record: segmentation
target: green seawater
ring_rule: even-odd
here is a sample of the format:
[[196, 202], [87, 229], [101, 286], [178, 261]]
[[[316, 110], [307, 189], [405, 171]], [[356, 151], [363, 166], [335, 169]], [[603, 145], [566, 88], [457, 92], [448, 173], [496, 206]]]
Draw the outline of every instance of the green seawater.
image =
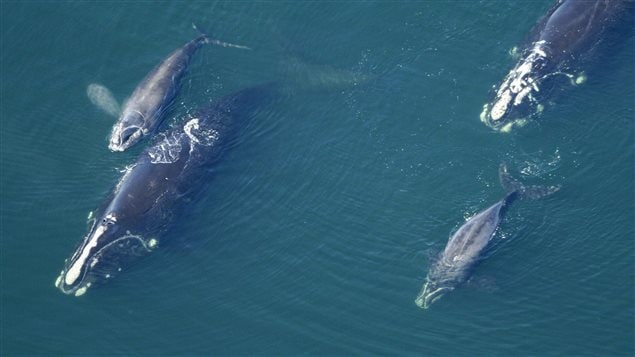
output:
[[[592, 356], [635, 355], [635, 39], [631, 35], [587, 72], [587, 82], [557, 97], [533, 123], [507, 134], [493, 132], [478, 120], [492, 89], [515, 63], [509, 49], [522, 43], [537, 20], [553, 3], [549, 0], [525, 2], [500, 1], [194, 2], [103, 1], [95, 2], [1, 1], [0, 6], [0, 156], [1, 160], [0, 237], [0, 354], [4, 356], [45, 355], [255, 355]], [[193, 21], [221, 40], [252, 47], [250, 51], [206, 45], [194, 57], [174, 106], [169, 110], [165, 128], [210, 100], [243, 88], [271, 81], [286, 83], [283, 97], [255, 112], [232, 148], [215, 167], [208, 185], [167, 233], [158, 249], [111, 281], [78, 298], [62, 294], [53, 284], [65, 262], [86, 232], [86, 216], [100, 204], [148, 141], [121, 154], [107, 151], [107, 137], [115, 120], [92, 104], [85, 93], [88, 84], [104, 84], [122, 103], [144, 76], [170, 52], [195, 36]], [[561, 184], [561, 191], [540, 201], [516, 201], [502, 222], [494, 249], [475, 270], [471, 283], [444, 296], [424, 312], [413, 303], [432, 259], [444, 248], [449, 235], [469, 217], [499, 200], [504, 193], [497, 180], [499, 163], [507, 162], [512, 173], [527, 184]]]

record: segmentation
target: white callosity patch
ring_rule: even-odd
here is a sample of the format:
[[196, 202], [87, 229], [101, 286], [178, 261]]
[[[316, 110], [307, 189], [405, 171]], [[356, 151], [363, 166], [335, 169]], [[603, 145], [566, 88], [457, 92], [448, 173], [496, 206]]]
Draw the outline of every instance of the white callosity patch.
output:
[[91, 283], [89, 283], [84, 286], [76, 290], [74, 295], [77, 297], [84, 295], [87, 290], [91, 285]]
[[505, 90], [502, 95], [499, 95], [497, 100], [492, 107], [490, 114], [493, 120], [498, 120], [505, 114], [510, 103], [512, 99], [512, 96], [509, 90]]
[[487, 123], [487, 117], [489, 114], [490, 105], [487, 103], [483, 105], [483, 109], [479, 117], [482, 123]]
[[81, 273], [82, 267], [89, 256], [91, 249], [96, 247], [99, 239], [107, 229], [106, 225], [102, 224], [98, 226], [93, 235], [91, 235], [88, 242], [84, 246], [79, 256], [68, 269], [65, 276], [64, 281], [66, 285], [72, 285], [79, 277]]
[[[87, 242], [83, 247], [81, 253], [73, 255], [78, 257], [68, 269], [65, 275], [64, 281], [66, 285], [72, 285], [80, 276], [82, 269], [86, 262], [90, 254], [92, 249], [98, 245], [99, 238], [108, 230], [108, 226], [117, 222], [117, 218], [114, 213], [110, 212], [104, 217], [103, 221], [89, 238]], [[91, 269], [97, 262], [97, 260], [93, 258], [90, 263]]]
[[[94, 268], [97, 264], [104, 251], [113, 246], [115, 246], [128, 239], [136, 239], [144, 249], [148, 252], [152, 251], [158, 247], [158, 240], [153, 238], [146, 241], [139, 235], [127, 234], [107, 244], [103, 247], [90, 258], [89, 268]], [[84, 248], [80, 257], [66, 273], [65, 283], [68, 285], [76, 281], [81, 272], [82, 262], [86, 261], [91, 249], [95, 247], [98, 241], [98, 237], [102, 235], [105, 230], [107, 230], [107, 226], [100, 226], [91, 240]], [[80, 287], [74, 292], [75, 296], [82, 296], [93, 283], [89, 282], [85, 285]], [[55, 284], [58, 288], [65, 273], [62, 271], [61, 275], [57, 279]], [[105, 277], [110, 278], [112, 274], [106, 274]], [[116, 221], [115, 217], [108, 218]], [[121, 272], [121, 267], [116, 270]]]
[[148, 154], [150, 158], [151, 163], [155, 164], [170, 163], [176, 162], [179, 158], [180, 153], [182, 148], [181, 143], [181, 136], [172, 132], [169, 136], [165, 135], [163, 140], [153, 147], [149, 149]]
[[158, 241], [156, 239], [152, 238], [150, 239], [149, 239], [147, 243], [147, 247], [150, 249], [153, 249], [157, 247], [158, 243]]
[[532, 89], [532, 87], [528, 87], [530, 86], [526, 87], [519, 92], [514, 100], [513, 104], [516, 106], [522, 103], [522, 102], [527, 95], [529, 95]]
[[[499, 120], [506, 114], [509, 109], [510, 105], [515, 106], [521, 105], [526, 100], [536, 102], [532, 92], [539, 92], [538, 83], [540, 79], [535, 77], [536, 68], [539, 62], [546, 62], [547, 55], [544, 49], [545, 45], [545, 41], [537, 41], [534, 45], [529, 54], [508, 74], [496, 93], [496, 97], [489, 113], [490, 118], [495, 121]], [[490, 109], [488, 105], [483, 111]]]
[[78, 289], [75, 292], [75, 296], [78, 297], [84, 295], [87, 289], [86, 287], [82, 287]]
[[219, 138], [219, 134], [216, 130], [212, 129], [203, 129], [199, 124], [199, 118], [194, 118], [187, 122], [184, 126], [184, 131], [189, 138], [192, 145], [199, 144], [205, 146], [210, 146], [214, 144]]

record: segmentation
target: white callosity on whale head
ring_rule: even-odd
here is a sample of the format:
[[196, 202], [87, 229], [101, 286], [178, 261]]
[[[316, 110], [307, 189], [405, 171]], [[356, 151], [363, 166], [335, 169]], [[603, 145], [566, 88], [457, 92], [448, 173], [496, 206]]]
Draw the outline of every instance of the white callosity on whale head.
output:
[[70, 285], [74, 284], [81, 274], [82, 268], [86, 260], [89, 256], [91, 249], [95, 248], [98, 242], [98, 238], [106, 231], [106, 226], [100, 225], [95, 232], [95, 233], [84, 247], [81, 254], [77, 260], [73, 263], [67, 271], [64, 278], [64, 282], [66, 285]]
[[510, 71], [497, 91], [492, 106], [486, 105], [481, 115], [481, 120], [485, 122], [488, 116], [492, 121], [497, 122], [506, 116], [511, 107], [519, 106], [527, 101], [536, 102], [532, 92], [539, 92], [539, 79], [536, 75], [537, 70], [546, 59], [547, 55], [544, 41], [538, 41], [534, 45], [530, 52], [515, 68]]
[[78, 257], [67, 270], [64, 279], [64, 283], [67, 285], [73, 285], [78, 278], [79, 278], [86, 261], [89, 257], [92, 249], [98, 245], [99, 238], [108, 230], [108, 223], [113, 223], [117, 221], [116, 216], [112, 213], [110, 213], [104, 218], [105, 224], [100, 224], [95, 231], [90, 237], [86, 245], [85, 244]]
[[453, 287], [445, 286], [438, 286], [433, 281], [428, 280], [419, 294], [415, 299], [415, 304], [419, 307], [423, 309], [428, 309], [432, 304], [438, 300], [444, 295], [454, 289]]
[[78, 297], [84, 295], [88, 288], [92, 285], [91, 283], [87, 283], [86, 285], [80, 288], [75, 291], [74, 296]]
[[529, 95], [532, 89], [533, 88], [528, 86], [523, 89], [517, 94], [515, 99], [514, 100], [513, 105], [516, 106], [520, 105], [526, 96]]
[[512, 101], [512, 96], [510, 90], [505, 90], [502, 95], [499, 96], [497, 101], [493, 105], [490, 112], [490, 117], [494, 120], [498, 120], [503, 117], [506, 112], [510, 102]]

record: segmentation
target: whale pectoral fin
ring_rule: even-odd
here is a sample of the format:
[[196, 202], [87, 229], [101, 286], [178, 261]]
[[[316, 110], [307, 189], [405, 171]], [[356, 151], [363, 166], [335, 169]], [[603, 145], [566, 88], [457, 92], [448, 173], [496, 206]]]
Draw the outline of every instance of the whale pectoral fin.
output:
[[103, 85], [96, 83], [92, 83], [87, 86], [86, 92], [87, 96], [91, 102], [101, 110], [110, 115], [114, 117], [118, 117], [121, 112], [121, 108], [119, 103], [117, 102], [112, 93], [108, 88]]

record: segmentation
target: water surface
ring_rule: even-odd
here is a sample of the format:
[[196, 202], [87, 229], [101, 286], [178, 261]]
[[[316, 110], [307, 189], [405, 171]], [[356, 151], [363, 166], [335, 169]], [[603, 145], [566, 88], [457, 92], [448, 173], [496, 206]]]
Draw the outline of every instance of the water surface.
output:
[[[1, 354], [154, 355], [158, 354], [281, 355], [419, 354], [437, 355], [632, 355], [635, 351], [635, 127], [633, 106], [635, 41], [632, 37], [588, 74], [589, 81], [558, 99], [537, 122], [508, 134], [494, 133], [477, 119], [491, 89], [515, 63], [507, 51], [523, 41], [534, 23], [552, 4], [545, 2], [290, 2], [96, 3], [2, 2], [1, 7], [1, 291]], [[52, 286], [64, 262], [86, 231], [86, 216], [100, 204], [145, 143], [123, 154], [108, 152], [106, 141], [114, 119], [94, 106], [85, 94], [90, 83], [104, 84], [122, 102], [146, 73], [167, 54], [196, 35], [190, 23], [195, 22], [219, 39], [253, 47], [248, 51], [208, 46], [196, 54], [166, 125], [172, 123], [209, 100], [251, 85], [279, 79], [287, 85], [283, 97], [258, 111], [210, 178], [209, 186], [164, 239], [172, 242], [106, 285], [78, 298], [63, 295]], [[562, 191], [541, 201], [515, 203], [501, 226], [495, 251], [475, 271], [476, 283], [448, 294], [424, 312], [413, 303], [431, 260], [445, 246], [449, 234], [470, 216], [503, 197], [496, 170], [503, 160], [521, 180], [534, 184], [562, 184]]]

